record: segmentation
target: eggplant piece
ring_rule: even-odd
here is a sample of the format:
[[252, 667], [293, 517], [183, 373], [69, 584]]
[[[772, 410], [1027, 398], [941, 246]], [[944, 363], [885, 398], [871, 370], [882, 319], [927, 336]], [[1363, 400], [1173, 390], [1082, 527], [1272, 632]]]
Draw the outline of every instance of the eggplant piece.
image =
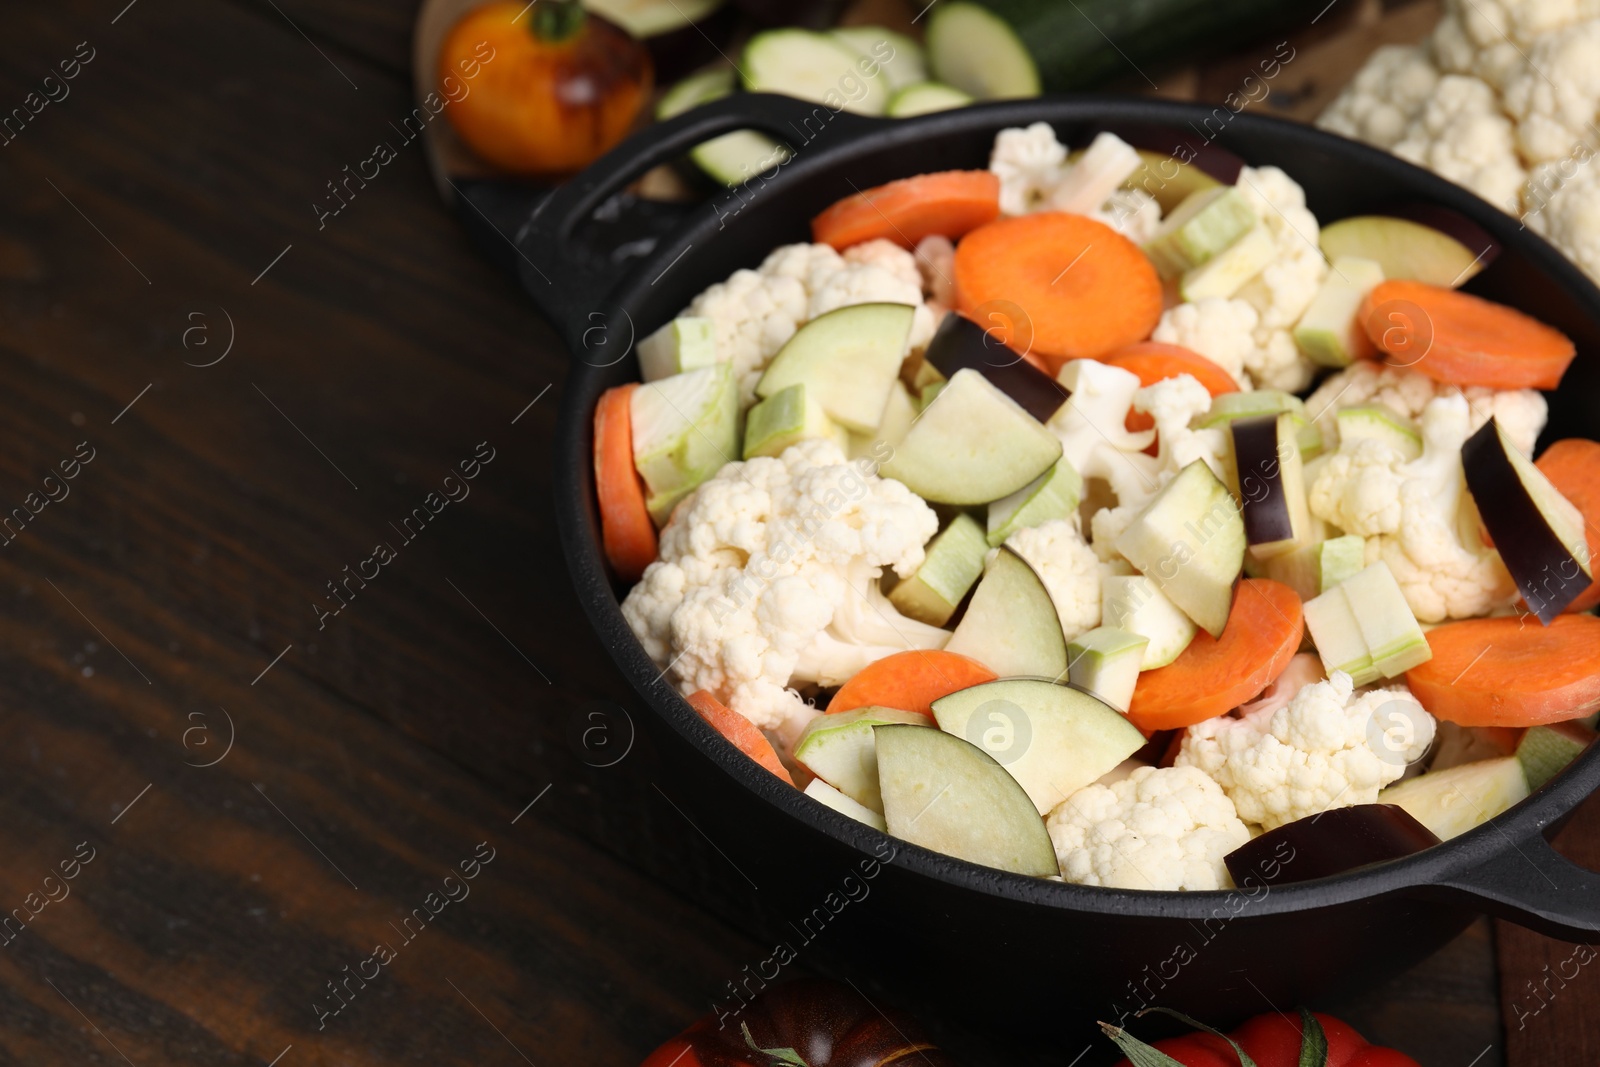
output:
[[1584, 520], [1578, 510], [1558, 492], [1541, 471], [1509, 441], [1493, 417], [1467, 440], [1461, 451], [1466, 482], [1484, 524], [1529, 608], [1546, 626], [1592, 583]]
[[976, 370], [1040, 422], [1046, 422], [1066, 401], [1069, 395], [1066, 389], [988, 332], [983, 326], [953, 311], [946, 315], [926, 348], [924, 359], [948, 379], [964, 368]]
[[1251, 840], [1226, 856], [1224, 861], [1237, 885], [1260, 884], [1279, 885], [1331, 876], [1376, 863], [1402, 858], [1440, 843], [1440, 838], [1401, 807], [1389, 804], [1365, 804], [1331, 810], [1278, 827]]
[[1253, 557], [1259, 561], [1291, 551], [1307, 540], [1311, 525], [1297, 430], [1292, 412], [1235, 419], [1230, 425], [1238, 491], [1247, 541]]

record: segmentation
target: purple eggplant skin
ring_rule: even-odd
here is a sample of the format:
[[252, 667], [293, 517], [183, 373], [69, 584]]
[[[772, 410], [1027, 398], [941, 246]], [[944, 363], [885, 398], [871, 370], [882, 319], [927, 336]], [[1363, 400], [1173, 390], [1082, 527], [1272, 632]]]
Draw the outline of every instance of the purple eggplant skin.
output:
[[952, 311], [945, 316], [925, 351], [925, 359], [948, 379], [961, 369], [975, 369], [1040, 422], [1046, 422], [1068, 399], [1068, 391], [1051, 377], [1038, 369], [975, 322]]
[[1592, 581], [1550, 526], [1504, 450], [1508, 447], [1493, 417], [1463, 444], [1462, 458], [1467, 486], [1478, 507], [1480, 516], [1527, 605], [1544, 625], [1551, 623]]
[[1406, 202], [1381, 213], [1387, 215], [1412, 221], [1443, 233], [1478, 255], [1477, 273], [1488, 268], [1501, 252], [1501, 245], [1479, 225], [1457, 212], [1436, 204], [1421, 202]]
[[1385, 804], [1365, 804], [1326, 811], [1316, 816], [1301, 819], [1266, 832], [1225, 856], [1225, 863], [1238, 886], [1287, 884], [1331, 876], [1373, 864], [1401, 858], [1440, 843], [1440, 839], [1401, 807]]
[[1282, 485], [1278, 414], [1270, 414], [1234, 420], [1230, 423], [1247, 544], [1269, 544], [1290, 539], [1295, 535], [1287, 496]]

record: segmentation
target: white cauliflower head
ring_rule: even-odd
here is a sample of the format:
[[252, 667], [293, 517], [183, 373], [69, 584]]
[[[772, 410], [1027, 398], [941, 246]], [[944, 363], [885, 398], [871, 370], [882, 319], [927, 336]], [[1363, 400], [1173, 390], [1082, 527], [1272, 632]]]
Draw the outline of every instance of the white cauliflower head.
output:
[[1522, 190], [1528, 176], [1517, 157], [1514, 126], [1502, 111], [1495, 90], [1476, 77], [1454, 74], [1441, 78], [1428, 101], [1393, 148], [1394, 154], [1461, 185], [1510, 214], [1520, 214]]
[[1506, 83], [1504, 99], [1506, 110], [1518, 120], [1517, 139], [1525, 157], [1534, 163], [1559, 160], [1572, 154], [1582, 144], [1594, 140], [1593, 125], [1600, 107], [1600, 18], [1539, 35], [1525, 51], [1526, 58]]
[[807, 440], [790, 447], [781, 456], [728, 464], [680, 503], [660, 538], [660, 554], [622, 603], [623, 616], [665, 675], [685, 694], [704, 688], [759, 727], [788, 737], [815, 713], [790, 686], [810, 682], [836, 683], [866, 661], [906, 648], [941, 648], [949, 634], [898, 615], [877, 589], [877, 578], [885, 566], [906, 577], [924, 560], [924, 545], [939, 526], [934, 511], [899, 482], [877, 477], [870, 459], [849, 462], [832, 441]]
[[1143, 387], [1134, 394], [1132, 407], [1150, 415], [1154, 422], [1159, 449], [1158, 462], [1163, 476], [1174, 475], [1194, 460], [1203, 460], [1219, 478], [1224, 477], [1223, 460], [1228, 448], [1224, 430], [1220, 428], [1190, 429], [1191, 421], [1210, 410], [1212, 399], [1209, 390], [1190, 374], [1181, 374]]
[[1101, 587], [1104, 568], [1097, 554], [1082, 538], [1075, 517], [1067, 519], [1058, 519], [1015, 531], [1005, 543], [1032, 566], [1045, 586], [1055, 605], [1064, 635], [1069, 641], [1100, 625], [1102, 608]]
[[1178, 891], [1215, 890], [1232, 886], [1223, 858], [1250, 840], [1250, 833], [1219, 784], [1192, 767], [1142, 767], [1112, 785], [1092, 784], [1069, 796], [1048, 815], [1047, 824], [1063, 879], [1072, 883], [1126, 889]]
[[1152, 431], [1129, 432], [1126, 428], [1127, 415], [1142, 384], [1138, 376], [1129, 371], [1090, 359], [1068, 360], [1058, 375], [1058, 380], [1072, 395], [1051, 417], [1046, 426], [1062, 441], [1064, 457], [1086, 482], [1097, 479], [1107, 482], [1119, 503], [1145, 499], [1160, 487], [1158, 460], [1143, 453], [1153, 440]]
[[1057, 140], [1053, 128], [1046, 122], [1037, 122], [1025, 128], [1004, 129], [996, 136], [988, 168], [1000, 181], [999, 204], [1003, 215], [1014, 216], [1028, 214], [1044, 204], [1061, 180], [1067, 154], [1066, 148]]
[[1211, 297], [1195, 302], [1175, 305], [1163, 313], [1152, 335], [1154, 341], [1182, 346], [1206, 357], [1226, 371], [1243, 388], [1250, 388], [1251, 382], [1245, 371], [1246, 361], [1255, 361], [1255, 333], [1261, 318], [1254, 306], [1245, 300]]
[[1385, 45], [1375, 50], [1362, 68], [1317, 120], [1318, 127], [1385, 149], [1392, 148], [1402, 137], [1409, 122], [1422, 109], [1440, 76], [1426, 50], [1419, 46]]
[[1111, 195], [1099, 209], [1091, 213], [1090, 217], [1102, 222], [1136, 243], [1143, 245], [1154, 238], [1161, 222], [1162, 214], [1159, 202], [1147, 192], [1137, 189], [1120, 189]]
[[1534, 169], [1527, 186], [1525, 224], [1556, 246], [1592, 277], [1600, 279], [1600, 161], [1590, 152], [1583, 157], [1542, 164]]
[[1308, 489], [1308, 502], [1312, 514], [1349, 534], [1368, 537], [1395, 532], [1399, 527], [1402, 515], [1400, 492], [1405, 479], [1401, 471], [1405, 458], [1385, 441], [1373, 438], [1343, 442], [1339, 449], [1317, 465]]
[[1303, 188], [1278, 167], [1253, 168], [1242, 168], [1237, 187], [1246, 194], [1263, 226], [1272, 234], [1277, 251], [1273, 261], [1236, 291], [1233, 298], [1249, 303], [1258, 313], [1258, 323], [1252, 334], [1253, 348], [1244, 358], [1244, 369], [1257, 387], [1297, 392], [1310, 384], [1316, 366], [1300, 352], [1290, 332], [1315, 297], [1329, 268], [1318, 243], [1320, 227], [1313, 213], [1306, 208]]
[[1542, 394], [1535, 390], [1498, 390], [1474, 385], [1463, 390], [1453, 384], [1438, 382], [1413, 369], [1362, 359], [1325, 379], [1306, 402], [1307, 411], [1319, 427], [1328, 448], [1338, 443], [1336, 412], [1343, 408], [1378, 403], [1414, 420], [1420, 417], [1429, 402], [1439, 396], [1462, 395], [1468, 403], [1470, 432], [1479, 428], [1493, 416], [1519, 449], [1530, 456], [1547, 419], [1548, 405]]
[[910, 348], [924, 348], [934, 332], [934, 313], [923, 304], [921, 274], [914, 254], [880, 238], [845, 250], [842, 267], [829, 272], [813, 274], [807, 309], [808, 320], [842, 307], [874, 302], [906, 304], [916, 308], [909, 340]]
[[739, 270], [723, 282], [716, 283], [697, 296], [683, 315], [705, 317], [713, 322], [715, 347], [718, 359], [732, 364], [740, 389], [743, 404], [754, 403], [755, 387], [766, 365], [806, 319], [808, 294], [801, 280], [787, 276], [773, 276], [750, 270]]
[[1304, 686], [1284, 708], [1261, 710], [1241, 718], [1217, 717], [1189, 727], [1176, 760], [1177, 766], [1196, 768], [1218, 783], [1232, 801], [1241, 820], [1270, 829], [1332, 809], [1375, 802], [1380, 789], [1402, 777], [1408, 763], [1424, 756], [1436, 732], [1434, 720], [1403, 687], [1354, 693], [1349, 674], [1336, 670], [1328, 680]]
[[1401, 521], [1396, 533], [1367, 540], [1366, 557], [1369, 563], [1381, 559], [1388, 564], [1417, 620], [1430, 623], [1485, 615], [1514, 603], [1516, 588], [1498, 552], [1482, 544], [1478, 511], [1466, 490], [1460, 451], [1471, 431], [1468, 404], [1463, 396], [1442, 396], [1429, 402], [1420, 420], [1423, 440], [1423, 456], [1399, 468], [1405, 479], [1400, 488]]

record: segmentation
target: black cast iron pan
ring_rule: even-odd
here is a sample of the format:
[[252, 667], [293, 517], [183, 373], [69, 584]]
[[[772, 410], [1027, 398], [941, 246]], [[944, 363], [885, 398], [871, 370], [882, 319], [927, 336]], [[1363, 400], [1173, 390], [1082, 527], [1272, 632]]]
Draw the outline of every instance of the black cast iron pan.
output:
[[[721, 101], [640, 133], [547, 199], [514, 236], [523, 285], [569, 341], [575, 363], [565, 388], [555, 456], [557, 515], [568, 567], [591, 622], [648, 710], [642, 714], [675, 776], [668, 787], [734, 867], [773, 918], [774, 951], [730, 978], [718, 1004], [733, 1013], [746, 992], [784, 973], [791, 955], [880, 981], [925, 1015], [943, 1014], [1060, 1063], [1075, 1056], [1094, 1019], [1117, 1019], [1147, 1003], [1169, 1004], [1213, 1023], [1384, 979], [1433, 952], [1484, 911], [1562, 939], [1600, 943], [1600, 877], [1559, 857], [1545, 838], [1600, 782], [1599, 746], [1528, 800], [1486, 825], [1414, 857], [1345, 875], [1252, 893], [1145, 893], [1081, 887], [999, 873], [897, 841], [817, 805], [732, 750], [695, 716], [634, 639], [618, 610], [619, 590], [604, 564], [590, 473], [591, 411], [601, 390], [638, 376], [630, 345], [681, 310], [701, 289], [785, 243], [807, 239], [811, 215], [856, 190], [922, 171], [985, 166], [996, 131], [1046, 120], [1066, 144], [1082, 144], [1101, 128], [1130, 135], [1166, 129], [1197, 144], [1208, 137], [1254, 165], [1278, 164], [1305, 187], [1309, 206], [1324, 223], [1407, 200], [1437, 203], [1470, 217], [1502, 244], [1503, 253], [1468, 289], [1525, 309], [1574, 337], [1580, 353], [1552, 402], [1547, 439], [1600, 436], [1600, 291], [1551, 246], [1472, 194], [1384, 153], [1298, 124], [1146, 98], [1070, 97], [999, 103], [900, 121], [870, 120], [781, 97], [747, 95]], [[763, 130], [796, 148], [792, 161], [688, 211], [672, 233], [618, 250], [603, 233], [630, 204], [615, 197], [629, 180], [708, 137], [742, 127]]]

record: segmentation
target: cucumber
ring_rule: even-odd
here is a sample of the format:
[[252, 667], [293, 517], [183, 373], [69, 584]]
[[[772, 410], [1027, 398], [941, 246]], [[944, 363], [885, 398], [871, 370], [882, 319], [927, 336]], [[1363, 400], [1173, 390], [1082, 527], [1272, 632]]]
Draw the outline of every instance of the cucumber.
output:
[[1278, 253], [1271, 234], [1264, 225], [1258, 225], [1202, 265], [1183, 273], [1179, 283], [1180, 295], [1185, 302], [1196, 302], [1210, 298], [1228, 298], [1271, 263]]
[[876, 68], [876, 59], [860, 56], [854, 48], [827, 34], [800, 29], [784, 28], [757, 33], [745, 46], [741, 64], [744, 86], [749, 91], [778, 93], [834, 108], [870, 116], [884, 115], [891, 91], [886, 71]]
[[1333, 262], [1329, 274], [1293, 331], [1294, 338], [1301, 352], [1320, 365], [1340, 368], [1372, 353], [1373, 347], [1359, 318], [1359, 309], [1367, 293], [1384, 279], [1382, 267], [1374, 260], [1351, 256], [1341, 256]]
[[882, 26], [866, 25], [834, 28], [830, 33], [862, 57], [872, 60], [879, 65], [893, 95], [910, 86], [927, 82], [926, 56], [921, 45], [911, 38]]
[[1361, 634], [1372, 658], [1374, 668], [1390, 679], [1433, 658], [1432, 650], [1403, 593], [1387, 564], [1381, 560], [1368, 566], [1340, 583], [1355, 614]]
[[[739, 185], [753, 175], [766, 172], [788, 159], [791, 153], [788, 147], [758, 132], [742, 130], [725, 134], [696, 146], [689, 153], [690, 159], [712, 179], [729, 186]], [[736, 74], [731, 68], [720, 67], [689, 75], [665, 92], [656, 106], [656, 119], [665, 120], [699, 105], [730, 95], [736, 88]]]
[[583, 7], [620, 27], [633, 37], [641, 39], [659, 36], [692, 26], [702, 21], [724, 6], [726, 0], [583, 0]]
[[1326, 669], [1331, 674], [1335, 669], [1349, 674], [1354, 685], [1361, 686], [1377, 680], [1382, 674], [1375, 665], [1355, 612], [1344, 587], [1340, 584], [1304, 603], [1303, 610], [1306, 629]]
[[738, 390], [730, 364], [721, 363], [644, 384], [635, 390], [629, 404], [635, 466], [649, 493], [648, 507], [657, 524], [663, 526], [677, 502], [739, 454]]
[[[928, 50], [935, 76], [985, 99], [950, 73], [952, 68], [976, 72], [980, 82], [1023, 84], [1021, 70], [1027, 73], [1026, 89], [1004, 95], [1036, 95], [1040, 90], [1058, 92], [1098, 85], [1116, 77], [1144, 83], [1162, 60], [1235, 51], [1244, 40], [1266, 40], [1279, 29], [1305, 22], [1305, 7], [1276, 0], [1071, 0], [939, 0], [929, 14]], [[1295, 56], [1287, 44], [1279, 44], [1262, 58], [1256, 69], [1269, 81]], [[1197, 124], [1197, 132], [1208, 139], [1229, 121], [1230, 111], [1220, 103], [1213, 118]]]
[[975, 101], [973, 97], [957, 88], [937, 82], [928, 81], [911, 84], [896, 91], [888, 102], [886, 114], [890, 117], [904, 118], [967, 106]]
[[795, 383], [752, 406], [746, 417], [742, 459], [759, 457], [778, 457], [790, 446], [802, 440], [819, 438], [840, 442], [843, 449], [846, 443], [840, 428], [835, 425], [803, 383]]
[[1216, 186], [1193, 193], [1167, 215], [1153, 238], [1143, 248], [1164, 279], [1174, 277], [1201, 266], [1259, 225], [1254, 209], [1241, 191], [1232, 186]]
[[642, 379], [648, 382], [708, 366], [717, 362], [714, 338], [714, 323], [709, 318], [693, 317], [679, 317], [669, 322], [638, 343], [637, 349]]
[[992, 13], [983, 6], [963, 0], [946, 0], [933, 9], [927, 32], [928, 59], [934, 76], [979, 100], [1033, 97], [1041, 93], [1041, 83], [1038, 71], [1027, 47], [1005, 18]]

